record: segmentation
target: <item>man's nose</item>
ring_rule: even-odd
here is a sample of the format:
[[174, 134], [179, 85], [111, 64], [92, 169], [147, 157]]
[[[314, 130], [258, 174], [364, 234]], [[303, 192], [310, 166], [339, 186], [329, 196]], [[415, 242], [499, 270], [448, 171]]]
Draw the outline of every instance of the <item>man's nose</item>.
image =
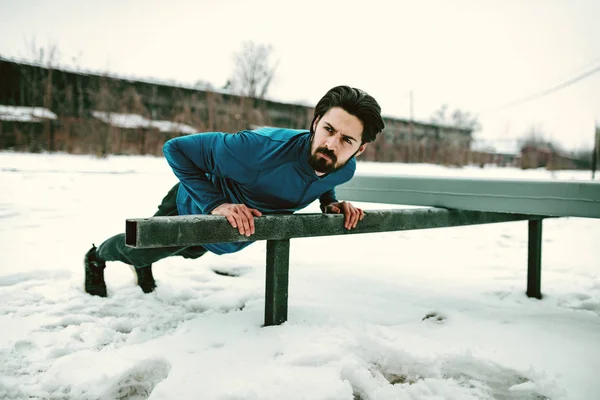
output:
[[326, 147], [330, 150], [335, 151], [337, 142], [335, 136], [328, 137], [325, 143]]

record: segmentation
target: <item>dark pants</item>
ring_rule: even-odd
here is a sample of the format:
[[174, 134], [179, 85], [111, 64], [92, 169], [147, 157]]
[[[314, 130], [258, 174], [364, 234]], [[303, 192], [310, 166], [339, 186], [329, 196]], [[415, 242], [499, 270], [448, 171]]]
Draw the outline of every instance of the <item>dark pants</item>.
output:
[[[97, 250], [99, 257], [105, 261], [120, 261], [138, 268], [143, 268], [148, 267], [153, 263], [164, 258], [177, 255], [186, 258], [195, 259], [208, 252], [203, 246], [178, 247], [180, 246], [156, 248], [139, 249], [126, 246], [125, 241], [125, 233], [114, 235], [99, 246]], [[179, 182], [167, 193], [154, 216], [171, 216], [178, 215], [176, 202], [177, 192], [179, 186]]]

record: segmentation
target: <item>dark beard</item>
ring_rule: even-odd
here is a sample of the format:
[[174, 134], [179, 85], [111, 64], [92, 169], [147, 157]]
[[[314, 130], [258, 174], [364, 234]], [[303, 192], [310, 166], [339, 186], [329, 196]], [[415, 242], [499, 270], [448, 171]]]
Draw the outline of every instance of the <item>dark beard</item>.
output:
[[[336, 167], [337, 159], [334, 153], [330, 150], [324, 147], [320, 147], [316, 149], [315, 153], [310, 155], [309, 162], [310, 166], [316, 171], [322, 173], [329, 174], [334, 172], [342, 168], [346, 164]], [[324, 154], [331, 159], [331, 162], [324, 158], [318, 156], [319, 153]]]
[[[344, 163], [340, 165], [336, 166], [337, 162], [337, 157], [328, 149], [324, 147], [320, 147], [316, 149], [315, 154], [309, 157], [309, 163], [312, 168], [316, 171], [321, 173], [328, 174], [333, 173], [345, 167], [348, 162], [358, 153], [359, 149]], [[328, 156], [332, 161], [330, 164], [326, 159], [317, 157], [317, 153], [322, 153]]]
[[[328, 174], [333, 173], [343, 168], [358, 152], [360, 148], [344, 163], [336, 167], [337, 162], [337, 158], [333, 152], [325, 147], [321, 146], [316, 149], [315, 154], [311, 154], [309, 157], [309, 165], [316, 171], [320, 173]], [[330, 164], [326, 159], [317, 157], [318, 153], [322, 153], [328, 156], [332, 161]], [[315, 133], [311, 130], [311, 136], [310, 140], [311, 148], [313, 143]]]

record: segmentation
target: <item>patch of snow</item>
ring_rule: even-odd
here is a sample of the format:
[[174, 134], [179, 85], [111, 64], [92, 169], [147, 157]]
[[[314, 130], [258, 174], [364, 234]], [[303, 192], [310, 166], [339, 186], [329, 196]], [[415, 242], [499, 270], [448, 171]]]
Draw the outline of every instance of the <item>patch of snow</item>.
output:
[[0, 105], [0, 120], [9, 121], [32, 122], [40, 122], [44, 119], [50, 119], [54, 120], [57, 119], [57, 115], [45, 108], [39, 107], [26, 107], [16, 106]]
[[137, 114], [117, 113], [106, 112], [100, 111], [92, 111], [92, 115], [96, 118], [106, 123], [116, 127], [123, 128], [149, 128], [151, 125], [149, 120], [142, 116]]
[[[0, 358], [0, 398], [13, 399], [146, 399], [198, 398], [207, 399], [516, 399], [589, 400], [599, 393], [600, 348], [598, 340], [600, 329], [600, 219], [560, 218], [544, 220], [542, 301], [525, 297], [527, 270], [527, 222], [519, 222], [427, 230], [298, 239], [291, 240], [288, 323], [264, 328], [265, 242], [258, 242], [236, 254], [221, 256], [208, 254], [195, 261], [174, 256], [156, 263], [153, 269], [159, 288], [146, 296], [136, 285], [127, 265], [109, 262], [105, 272], [109, 297], [104, 299], [84, 294], [82, 258], [88, 248], [123, 230], [125, 218], [151, 216], [176, 179], [163, 158], [147, 156], [112, 156], [102, 159], [86, 156], [0, 152]], [[496, 178], [589, 180], [589, 171], [525, 171], [509, 168], [446, 168], [432, 165], [358, 163], [358, 171], [409, 175], [470, 176]], [[311, 204], [306, 212], [319, 212], [318, 204]], [[368, 210], [380, 205], [356, 204]]]
[[185, 124], [162, 120], [156, 120], [150, 121], [150, 125], [158, 129], [162, 132], [176, 132], [188, 134], [193, 134], [199, 131], [195, 128]]
[[155, 128], [162, 132], [175, 132], [188, 134], [192, 134], [198, 132], [194, 127], [185, 124], [162, 120], [150, 120], [139, 114], [115, 113], [100, 111], [92, 111], [92, 115], [96, 118], [104, 122], [116, 127], [131, 129], [136, 128]]

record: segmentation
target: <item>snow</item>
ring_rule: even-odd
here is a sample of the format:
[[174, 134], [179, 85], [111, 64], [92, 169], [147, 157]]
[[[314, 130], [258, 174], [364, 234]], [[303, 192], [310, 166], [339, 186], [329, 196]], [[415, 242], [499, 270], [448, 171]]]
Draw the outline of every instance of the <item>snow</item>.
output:
[[162, 132], [177, 132], [191, 134], [198, 132], [198, 130], [191, 126], [184, 124], [163, 120], [150, 120], [139, 114], [116, 113], [112, 113], [100, 111], [92, 111], [92, 115], [96, 118], [113, 126], [123, 128], [155, 128]]
[[163, 120], [155, 120], [151, 122], [151, 126], [156, 128], [163, 132], [178, 132], [188, 134], [193, 134], [199, 131], [195, 128], [185, 124], [179, 123]]
[[[61, 154], [25, 154], [0, 151], [0, 399], [526, 399], [593, 399], [600, 393], [600, 252], [600, 220], [573, 218], [544, 220], [542, 301], [526, 298], [527, 222], [519, 222], [465, 227], [291, 240], [289, 320], [281, 326], [263, 327], [264, 307], [265, 242], [259, 242], [238, 253], [224, 256], [206, 255], [196, 261], [173, 257], [154, 264], [158, 289], [147, 296], [134, 284], [133, 275], [125, 264], [109, 263], [106, 272], [109, 297], [103, 300], [83, 293], [82, 257], [89, 247], [124, 229], [125, 218], [151, 216], [167, 191], [176, 181], [163, 158], [112, 156], [105, 159]], [[358, 163], [359, 172], [502, 178], [589, 180], [589, 171], [523, 171], [505, 168], [450, 168], [428, 165]], [[360, 203], [366, 209], [396, 207]], [[318, 205], [311, 205], [305, 212], [318, 212]]]
[[150, 128], [150, 121], [144, 117], [138, 114], [116, 113], [112, 113], [100, 111], [92, 111], [92, 115], [96, 118], [101, 120], [116, 127], [125, 128]]
[[41, 122], [42, 119], [57, 119], [57, 115], [45, 108], [39, 107], [23, 107], [0, 105], [0, 120], [9, 121], [32, 122]]

